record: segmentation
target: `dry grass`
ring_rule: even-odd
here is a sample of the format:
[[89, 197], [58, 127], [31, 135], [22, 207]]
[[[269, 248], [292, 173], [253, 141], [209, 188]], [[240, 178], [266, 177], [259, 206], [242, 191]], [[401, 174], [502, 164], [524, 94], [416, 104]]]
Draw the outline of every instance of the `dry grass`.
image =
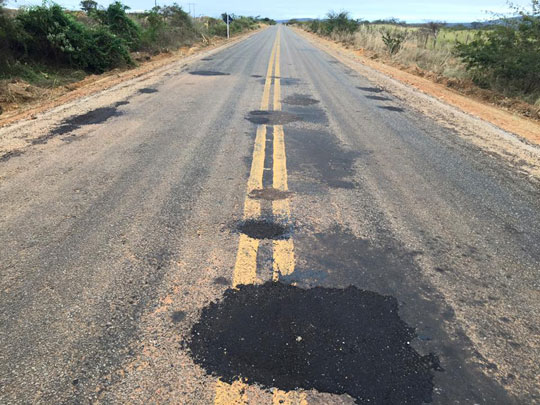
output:
[[[453, 50], [457, 42], [470, 42], [478, 32], [471, 30], [458, 31], [446, 30], [441, 30], [437, 36], [418, 28], [378, 25], [363, 25], [353, 34], [333, 34], [332, 39], [343, 43], [352, 48], [370, 52], [374, 58], [386, 59], [408, 67], [414, 67], [450, 78], [464, 79], [468, 77], [465, 67], [453, 54]], [[406, 34], [406, 38], [397, 54], [390, 55], [382, 39], [382, 33], [389, 30], [395, 32], [402, 32]]]

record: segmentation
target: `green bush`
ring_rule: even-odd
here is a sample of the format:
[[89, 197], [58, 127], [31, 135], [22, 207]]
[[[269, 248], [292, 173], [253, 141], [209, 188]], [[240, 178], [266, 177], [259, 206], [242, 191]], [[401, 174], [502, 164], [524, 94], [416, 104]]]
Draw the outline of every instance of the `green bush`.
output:
[[395, 30], [387, 29], [381, 32], [383, 42], [389, 54], [392, 55], [396, 54], [401, 48], [403, 44], [407, 38], [407, 32]]
[[111, 32], [124, 40], [131, 50], [137, 50], [140, 45], [141, 37], [141, 27], [130, 18], [129, 18], [125, 11], [130, 8], [117, 1], [110, 4], [105, 12], [98, 13], [97, 16], [101, 19], [102, 23], [108, 27]]
[[144, 22], [144, 29], [142, 35], [142, 48], [148, 50], [161, 50], [171, 48], [176, 48], [184, 44], [193, 42], [197, 36], [197, 32], [189, 15], [176, 3], [171, 6], [161, 7], [155, 7], [149, 12], [145, 13]]
[[518, 18], [506, 19], [503, 24], [496, 25], [489, 31], [479, 33], [474, 41], [468, 44], [459, 44], [456, 49], [456, 53], [460, 57], [479, 85], [512, 94], [522, 94], [531, 96], [530, 101], [534, 102], [540, 91], [540, 8], [538, 0], [534, 0], [532, 4], [532, 9], [528, 12], [520, 12]]
[[326, 31], [326, 35], [329, 35], [333, 33], [346, 34], [352, 34], [357, 30], [359, 25], [357, 21], [350, 18], [349, 12], [343, 11], [338, 13], [332, 11], [327, 14], [327, 19], [325, 20], [324, 29]]
[[24, 57], [37, 62], [46, 62], [58, 65], [65, 65], [86, 70], [90, 72], [99, 73], [112, 68], [132, 63], [126, 45], [123, 40], [119, 38], [104, 28], [91, 29], [78, 22], [57, 4], [32, 7], [24, 10], [17, 15], [16, 22], [25, 35], [17, 38], [19, 45], [24, 48]]

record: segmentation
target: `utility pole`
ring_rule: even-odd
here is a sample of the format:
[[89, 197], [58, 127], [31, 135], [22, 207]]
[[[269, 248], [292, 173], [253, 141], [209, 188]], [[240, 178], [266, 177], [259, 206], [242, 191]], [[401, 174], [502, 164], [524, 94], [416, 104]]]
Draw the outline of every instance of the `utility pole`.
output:
[[227, 22], [226, 20], [227, 26], [227, 39], [230, 39], [230, 22], [229, 13], [227, 13]]
[[193, 3], [187, 3], [188, 5], [188, 9], [190, 14], [191, 12], [192, 18], [195, 18], [195, 5], [197, 4]]

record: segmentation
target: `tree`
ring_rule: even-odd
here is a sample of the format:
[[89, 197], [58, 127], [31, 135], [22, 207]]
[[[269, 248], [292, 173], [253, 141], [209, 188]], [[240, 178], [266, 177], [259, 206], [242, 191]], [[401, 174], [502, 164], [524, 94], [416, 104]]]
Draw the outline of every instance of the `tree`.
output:
[[441, 29], [447, 24], [444, 22], [435, 21], [431, 21], [431, 22], [426, 23], [425, 27], [431, 35], [436, 38]]
[[98, 4], [96, 1], [92, 0], [82, 0], [80, 3], [81, 10], [85, 11], [88, 14], [96, 10], [97, 10]]

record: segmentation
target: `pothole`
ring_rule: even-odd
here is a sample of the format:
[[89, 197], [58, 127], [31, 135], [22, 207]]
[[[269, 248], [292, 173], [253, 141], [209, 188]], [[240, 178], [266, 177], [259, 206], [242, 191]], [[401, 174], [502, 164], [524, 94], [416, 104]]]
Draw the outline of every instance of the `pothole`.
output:
[[249, 193], [249, 197], [253, 199], [257, 199], [273, 201], [287, 199], [291, 194], [291, 192], [279, 190], [274, 188], [265, 188], [263, 189], [259, 189], [253, 190]]
[[398, 314], [398, 304], [395, 298], [352, 287], [341, 289], [316, 288], [305, 290], [285, 284], [270, 282], [262, 285], [247, 285], [226, 291], [222, 300], [211, 304], [202, 310], [200, 319], [193, 327], [186, 345], [195, 362], [200, 365], [210, 374], [228, 383], [241, 379], [250, 384], [258, 384], [265, 388], [277, 388], [284, 391], [300, 389], [340, 395], [348, 394], [359, 403], [390, 404], [416, 404], [432, 402], [434, 370], [440, 370], [438, 358], [434, 355], [421, 356], [409, 343], [415, 338], [414, 330], [402, 321]]
[[294, 105], [307, 106], [319, 103], [319, 100], [314, 99], [306, 95], [298, 94], [294, 94], [290, 96], [289, 96], [282, 101], [287, 104]]
[[138, 92], [142, 94], [149, 94], [158, 92], [158, 90], [154, 88], [143, 88], [138, 91]]
[[293, 122], [302, 120], [299, 116], [282, 111], [266, 111], [259, 110], [255, 111], [251, 111], [246, 117], [246, 119], [253, 123], [260, 125], [266, 124], [267, 125], [284, 125]]
[[229, 73], [219, 72], [220, 71], [201, 70], [197, 70], [199, 71], [194, 71], [188, 72], [192, 75], [205, 76], [223, 76], [230, 75]]
[[379, 93], [383, 92], [383, 90], [379, 88], [373, 87], [357, 87], [357, 89], [359, 89], [363, 91], [375, 93]]
[[378, 108], [390, 111], [397, 112], [404, 112], [404, 109], [400, 108], [401, 107], [387, 106], [378, 106]]
[[269, 219], [248, 219], [237, 226], [238, 231], [254, 239], [266, 239], [279, 240], [288, 239], [290, 236], [290, 227], [282, 223], [276, 222]]

